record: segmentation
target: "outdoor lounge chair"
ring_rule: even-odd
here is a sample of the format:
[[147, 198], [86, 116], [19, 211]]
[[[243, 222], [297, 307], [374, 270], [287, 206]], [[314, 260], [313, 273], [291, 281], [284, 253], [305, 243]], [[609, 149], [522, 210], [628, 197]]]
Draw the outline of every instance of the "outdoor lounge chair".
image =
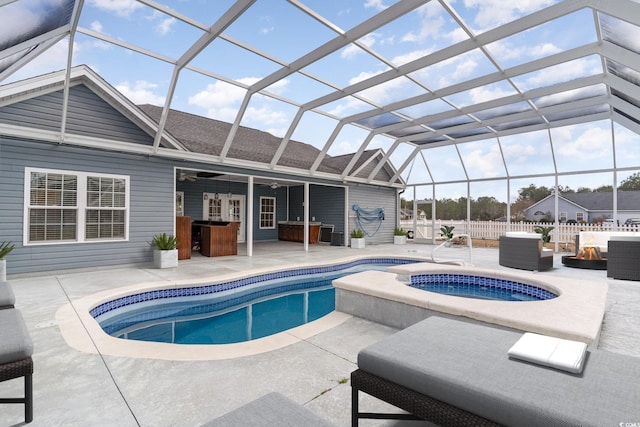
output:
[[[351, 374], [352, 396], [352, 426], [356, 426], [360, 418], [420, 418], [445, 426], [473, 425], [540, 426], [592, 426], [617, 425], [624, 420], [637, 420], [640, 397], [640, 359], [595, 349], [587, 350], [583, 370], [577, 374], [509, 358], [508, 351], [524, 333], [492, 326], [434, 316], [394, 334], [362, 350], [358, 355], [358, 369]], [[361, 391], [409, 412], [409, 414], [384, 414], [360, 412], [358, 394]]]
[[24, 320], [19, 310], [15, 309], [5, 309], [0, 311], [0, 382], [18, 378], [24, 377], [25, 391], [24, 397], [18, 398], [0, 398], [0, 404], [25, 404], [25, 423], [30, 423], [33, 419], [33, 404], [32, 385], [33, 363], [32, 359], [33, 345]]
[[215, 419], [201, 427], [234, 427], [241, 426], [264, 427], [330, 427], [333, 425], [282, 395], [276, 392], [272, 392], [220, 417]]
[[507, 267], [535, 271], [543, 271], [553, 268], [553, 250], [542, 247], [542, 241], [539, 234], [535, 233], [510, 233], [499, 238], [499, 264]]
[[0, 281], [0, 309], [13, 308], [15, 303], [15, 297], [10, 285], [6, 282]]

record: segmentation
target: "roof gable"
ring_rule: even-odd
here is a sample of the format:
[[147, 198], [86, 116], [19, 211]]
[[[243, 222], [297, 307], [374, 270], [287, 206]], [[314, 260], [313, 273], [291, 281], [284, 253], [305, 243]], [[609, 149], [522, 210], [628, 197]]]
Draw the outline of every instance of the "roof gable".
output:
[[[138, 144], [153, 145], [153, 137], [109, 104], [83, 84], [78, 84], [70, 88], [66, 132], [89, 137], [122, 140]], [[29, 127], [55, 132], [61, 132], [61, 123], [63, 99], [63, 89], [32, 97], [0, 108], [0, 123]]]
[[[65, 73], [61, 71], [13, 83], [2, 87], [2, 96], [0, 100], [0, 125], [5, 133], [20, 129], [37, 129], [46, 131], [39, 136], [64, 141], [81, 137], [87, 137], [105, 141], [113, 141], [152, 146], [158, 128], [156, 123], [151, 120], [118, 91], [103, 80], [86, 66], [80, 66], [73, 68], [68, 80]], [[171, 136], [166, 133], [162, 139], [162, 146], [185, 149]], [[67, 86], [69, 93], [64, 93]], [[68, 100], [65, 104], [65, 94]]]

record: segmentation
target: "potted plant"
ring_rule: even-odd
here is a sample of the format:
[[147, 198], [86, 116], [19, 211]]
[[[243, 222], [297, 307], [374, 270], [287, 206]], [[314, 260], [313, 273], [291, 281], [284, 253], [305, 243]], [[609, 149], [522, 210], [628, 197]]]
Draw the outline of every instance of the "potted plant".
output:
[[394, 232], [394, 244], [406, 244], [407, 236], [407, 231], [402, 228], [396, 228]]
[[174, 268], [178, 266], [178, 252], [177, 247], [179, 243], [174, 235], [170, 235], [163, 233], [154, 236], [151, 243], [154, 249], [154, 266], [157, 268]]
[[440, 228], [440, 235], [445, 238], [445, 243], [446, 247], [451, 245], [451, 240], [454, 236], [453, 231], [455, 227], [456, 226], [449, 226], [445, 225]]
[[14, 245], [9, 241], [3, 241], [0, 245], [0, 282], [6, 282], [6, 260], [3, 258], [7, 255], [14, 249]]
[[356, 229], [351, 231], [350, 235], [351, 239], [351, 247], [357, 249], [365, 248], [365, 238], [364, 232], [360, 229]]
[[534, 232], [541, 234], [541, 238], [544, 246], [550, 242], [551, 238], [551, 231], [555, 228], [553, 227], [536, 226], [534, 229]]

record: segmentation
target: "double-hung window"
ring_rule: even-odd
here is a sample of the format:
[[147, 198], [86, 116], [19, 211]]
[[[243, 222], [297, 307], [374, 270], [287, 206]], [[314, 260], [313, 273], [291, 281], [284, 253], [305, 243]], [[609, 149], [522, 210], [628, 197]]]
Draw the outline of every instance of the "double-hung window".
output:
[[128, 240], [129, 177], [108, 174], [25, 168], [25, 221], [24, 240], [25, 244], [65, 243]]
[[275, 229], [276, 208], [276, 198], [272, 197], [260, 197], [260, 220], [259, 229]]

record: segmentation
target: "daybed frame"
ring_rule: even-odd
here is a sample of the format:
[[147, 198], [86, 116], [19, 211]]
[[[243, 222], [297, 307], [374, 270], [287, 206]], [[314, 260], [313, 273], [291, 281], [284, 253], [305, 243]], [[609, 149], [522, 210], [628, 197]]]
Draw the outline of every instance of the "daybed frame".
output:
[[[569, 426], [598, 427], [606, 425], [618, 425], [621, 421], [637, 417], [640, 394], [640, 359], [597, 349], [587, 350], [584, 368], [579, 375], [509, 358], [508, 351], [522, 336], [522, 332], [475, 322], [432, 316], [385, 338], [360, 351], [357, 358], [358, 368], [352, 375], [352, 426], [357, 426], [360, 418], [397, 419], [423, 419], [445, 426], [495, 426], [565, 427]], [[408, 412], [396, 414], [361, 412], [358, 397], [360, 390]]]
[[[443, 427], [457, 427], [461, 426], [474, 427], [492, 427], [500, 425], [491, 421], [415, 391], [359, 369], [351, 373], [352, 399], [352, 426], [358, 426], [358, 419], [388, 419], [411, 420], [427, 420]], [[358, 392], [363, 392], [408, 412], [408, 414], [359, 412]]]

